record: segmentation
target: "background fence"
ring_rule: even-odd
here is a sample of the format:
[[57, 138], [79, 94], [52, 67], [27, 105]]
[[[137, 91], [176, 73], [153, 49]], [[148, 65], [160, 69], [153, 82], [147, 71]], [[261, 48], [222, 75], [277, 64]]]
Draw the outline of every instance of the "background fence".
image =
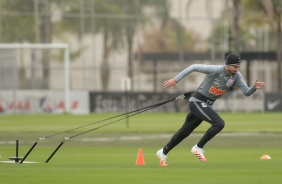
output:
[[[267, 17], [260, 5], [253, 9], [253, 3], [261, 3], [255, 1], [251, 3], [247, 0], [216, 0], [210, 1], [202, 0], [62, 0], [0, 0], [0, 43], [65, 43], [69, 45], [70, 53], [70, 90], [82, 90], [94, 92], [123, 92], [123, 81], [129, 78], [131, 82], [130, 92], [162, 92], [177, 93], [195, 90], [203, 78], [204, 74], [194, 73], [180, 82], [175, 90], [164, 90], [162, 86], [163, 81], [173, 77], [182, 70], [192, 64], [223, 64], [227, 52], [248, 52], [258, 56], [261, 53], [274, 53], [274, 57], [262, 58], [257, 56], [250, 59], [242, 57], [241, 71], [250, 86], [257, 76], [259, 80], [267, 83], [265, 92], [279, 92], [281, 84], [279, 57], [282, 51], [279, 47], [281, 40], [275, 26], [266, 19], [260, 17]], [[0, 90], [63, 90], [65, 85], [64, 73], [67, 69], [64, 65], [64, 55], [61, 49], [0, 49]], [[280, 1], [271, 1], [273, 7], [282, 7]], [[279, 18], [279, 9], [272, 12]]]

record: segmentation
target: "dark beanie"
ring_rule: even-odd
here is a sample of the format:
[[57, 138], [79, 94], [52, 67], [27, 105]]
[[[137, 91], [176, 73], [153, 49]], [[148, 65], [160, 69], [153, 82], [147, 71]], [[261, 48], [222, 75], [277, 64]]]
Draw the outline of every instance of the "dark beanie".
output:
[[237, 54], [233, 53], [231, 53], [227, 56], [225, 64], [228, 65], [236, 65], [241, 63], [240, 58]]

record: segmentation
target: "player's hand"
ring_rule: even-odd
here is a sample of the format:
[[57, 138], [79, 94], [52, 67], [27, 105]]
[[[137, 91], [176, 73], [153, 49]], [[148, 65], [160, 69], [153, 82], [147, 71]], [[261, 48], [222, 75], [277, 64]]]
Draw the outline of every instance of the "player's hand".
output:
[[170, 87], [171, 86], [173, 90], [175, 88], [177, 83], [175, 79], [170, 79], [166, 81], [165, 81], [163, 85], [164, 88]]
[[255, 89], [261, 89], [265, 86], [265, 82], [259, 82], [257, 78], [254, 84]]

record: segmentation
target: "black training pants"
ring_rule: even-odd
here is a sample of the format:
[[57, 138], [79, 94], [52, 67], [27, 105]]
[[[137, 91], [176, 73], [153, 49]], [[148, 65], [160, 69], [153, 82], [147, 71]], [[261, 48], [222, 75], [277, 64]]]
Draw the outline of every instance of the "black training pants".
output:
[[197, 102], [189, 101], [188, 103], [190, 111], [187, 115], [186, 119], [182, 127], [175, 133], [171, 139], [164, 148], [164, 154], [166, 154], [177, 145], [185, 138], [189, 136], [195, 128], [196, 128], [204, 121], [208, 122], [212, 125], [211, 126], [206, 132], [199, 142], [197, 143], [198, 147], [203, 148], [205, 144], [224, 128], [225, 123], [219, 115], [209, 106], [206, 103], [202, 102]]

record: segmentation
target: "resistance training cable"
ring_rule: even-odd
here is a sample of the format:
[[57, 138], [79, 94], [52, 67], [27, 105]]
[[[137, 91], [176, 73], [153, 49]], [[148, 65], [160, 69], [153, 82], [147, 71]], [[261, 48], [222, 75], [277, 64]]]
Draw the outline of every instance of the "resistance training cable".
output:
[[80, 133], [74, 135], [69, 137], [65, 137], [57, 147], [48, 158], [45, 162], [46, 163], [48, 163], [50, 160], [59, 149], [64, 143], [65, 142], [70, 139], [90, 132], [109, 125], [122, 120], [126, 118], [131, 117], [133, 116], [152, 109], [160, 106], [170, 102], [174, 101], [178, 99], [186, 99], [190, 97], [193, 92], [189, 92], [174, 98], [156, 104], [145, 107], [132, 111], [118, 115], [105, 119], [95, 122], [88, 124], [75, 128], [65, 131], [54, 134], [44, 137], [40, 137], [36, 140], [32, 146], [21, 160], [20, 163], [23, 163], [24, 161], [27, 157], [40, 141], [44, 140], [51, 137], [59, 135], [65, 133], [82, 128], [88, 126], [106, 121], [123, 116], [127, 115], [127, 116], [114, 121], [97, 127]]

